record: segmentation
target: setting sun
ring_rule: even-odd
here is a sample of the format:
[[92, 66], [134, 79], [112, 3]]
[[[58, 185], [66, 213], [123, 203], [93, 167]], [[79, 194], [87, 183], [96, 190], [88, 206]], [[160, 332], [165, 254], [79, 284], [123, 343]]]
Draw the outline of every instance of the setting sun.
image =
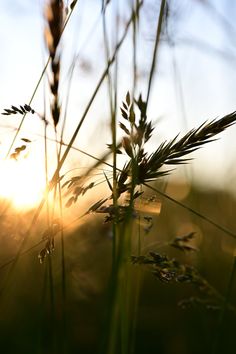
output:
[[6, 160], [1, 160], [0, 163], [1, 172], [0, 179], [0, 198], [5, 199], [11, 203], [12, 203], [12, 206], [18, 209], [29, 209], [35, 206], [35, 204], [39, 202], [42, 197], [44, 189], [45, 183], [44, 184], [45, 179], [42, 172], [42, 169], [37, 168], [38, 159], [33, 159], [31, 156], [17, 160], [12, 159]]

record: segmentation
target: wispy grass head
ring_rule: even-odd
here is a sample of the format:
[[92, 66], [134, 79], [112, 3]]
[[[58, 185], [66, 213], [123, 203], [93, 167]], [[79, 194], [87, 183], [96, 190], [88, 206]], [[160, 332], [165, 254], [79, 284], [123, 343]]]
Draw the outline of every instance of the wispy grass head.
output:
[[126, 102], [122, 102], [121, 113], [129, 127], [121, 122], [120, 126], [125, 134], [122, 143], [124, 149], [129, 158], [129, 162], [125, 164], [124, 169], [127, 175], [135, 177], [135, 184], [140, 185], [169, 174], [169, 170], [164, 171], [160, 169], [165, 165], [177, 165], [187, 163], [190, 159], [185, 156], [197, 150], [207, 143], [214, 141], [216, 136], [232, 125], [236, 123], [236, 112], [231, 113], [218, 120], [213, 120], [209, 122], [205, 122], [197, 128], [192, 129], [181, 138], [178, 135], [170, 141], [165, 141], [153, 152], [149, 155], [145, 150], [145, 144], [151, 137], [153, 130], [152, 122], [147, 122], [146, 109], [146, 105], [141, 96], [135, 102], [139, 110], [139, 119], [137, 119], [134, 109], [133, 103], [131, 103], [129, 94], [126, 95]]
[[60, 114], [60, 107], [58, 95], [58, 91], [60, 72], [60, 56], [58, 53], [58, 47], [62, 32], [63, 28], [63, 13], [64, 15], [63, 6], [63, 1], [59, 0], [50, 0], [47, 5], [45, 12], [45, 16], [47, 23], [45, 30], [45, 41], [49, 51], [51, 62], [51, 66], [52, 78], [50, 84], [50, 88], [53, 98], [51, 104], [51, 113], [55, 128], [59, 122]]
[[[140, 186], [169, 174], [171, 170], [162, 170], [163, 166], [168, 165], [176, 165], [185, 164], [192, 159], [185, 156], [197, 150], [206, 144], [215, 140], [217, 135], [232, 125], [236, 123], [236, 112], [233, 112], [217, 120], [216, 119], [209, 122], [205, 122], [198, 127], [191, 130], [180, 139], [178, 135], [171, 140], [162, 142], [154, 152], [150, 153], [146, 152], [146, 143], [151, 139], [154, 128], [152, 122], [147, 119], [147, 105], [140, 94], [140, 97], [132, 103], [129, 91], [122, 103], [121, 110], [122, 120], [118, 123], [124, 134], [121, 143], [116, 148], [116, 155], [126, 154], [127, 160], [121, 169], [117, 168], [116, 187], [115, 194], [118, 200], [122, 195], [126, 194], [125, 203], [120, 202], [115, 213], [115, 206], [112, 204], [106, 207], [102, 206], [106, 201], [111, 200], [114, 193], [113, 187], [104, 173], [105, 179], [111, 192], [111, 197], [103, 199], [100, 204], [95, 203], [96, 207], [93, 212], [110, 214], [105, 220], [113, 221], [115, 219], [114, 215], [118, 215], [118, 221], [124, 220], [125, 208], [129, 209], [128, 205], [132, 197], [133, 201], [141, 196], [143, 192], [136, 188]], [[78, 200], [78, 196], [83, 195], [84, 187], [75, 190], [75, 192], [68, 202], [67, 207]], [[187, 250], [189, 246], [177, 240], [173, 246]], [[74, 184], [77, 177], [67, 182], [69, 185]], [[94, 183], [85, 187], [86, 192], [88, 188], [95, 187]], [[108, 143], [108, 148], [113, 150], [113, 146]]]

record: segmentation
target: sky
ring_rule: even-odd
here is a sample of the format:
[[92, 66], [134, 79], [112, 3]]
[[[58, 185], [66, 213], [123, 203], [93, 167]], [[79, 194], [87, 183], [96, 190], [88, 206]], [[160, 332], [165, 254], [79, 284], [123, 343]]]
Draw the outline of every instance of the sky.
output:
[[[235, 88], [236, 74], [236, 30], [235, 23], [236, 4], [230, 0], [171, 0], [169, 4], [169, 12], [168, 23], [159, 48], [155, 76], [151, 93], [148, 114], [157, 124], [149, 149], [155, 149], [163, 140], [172, 138], [179, 132], [183, 133], [207, 120], [222, 116], [236, 110], [236, 92]], [[43, 16], [44, 0], [14, 0], [0, 2], [0, 45], [1, 49], [0, 64], [0, 110], [29, 101], [47, 58], [43, 34], [45, 22]], [[77, 58], [72, 79], [64, 141], [68, 142], [105, 67], [104, 45], [102, 32], [101, 1], [95, 0], [79, 0], [74, 12], [62, 38], [61, 49], [62, 56], [61, 91], [61, 101], [64, 103], [67, 95], [71, 64], [75, 55]], [[202, 186], [214, 186], [236, 190], [234, 183], [236, 175], [235, 162], [236, 143], [235, 139], [236, 127], [232, 127], [229, 131], [221, 134], [220, 141], [210, 144], [194, 155], [195, 159], [189, 168], [181, 168], [173, 175], [184, 178], [187, 176]], [[107, 82], [99, 92], [78, 137], [74, 145], [98, 157], [106, 148], [106, 144], [111, 142], [109, 127], [109, 108], [107, 96]], [[138, 76], [136, 90], [136, 96], [141, 92], [145, 98], [152, 55], [160, 1], [146, 0], [140, 16], [140, 24], [137, 41]], [[132, 37], [130, 33], [119, 53], [118, 70], [118, 104], [122, 101], [127, 91], [132, 89]], [[114, 45], [116, 36], [121, 34], [130, 13], [130, 2], [122, 0], [112, 0], [107, 9], [107, 24], [111, 52]], [[42, 152], [44, 127], [42, 121], [32, 116], [26, 119], [15, 146], [21, 143], [20, 139], [26, 137], [32, 140], [29, 153], [34, 161], [43, 166]], [[10, 145], [22, 117], [13, 116], [0, 116], [0, 156], [4, 156]], [[46, 76], [38, 90], [32, 105], [37, 112], [43, 113], [45, 96], [47, 105], [48, 80]], [[83, 155], [70, 154], [64, 172], [73, 166], [79, 167], [89, 164]], [[55, 148], [52, 146], [50, 165], [52, 172], [56, 165]], [[114, 10], [119, 11], [119, 27], [116, 26]], [[54, 136], [53, 127], [48, 127], [48, 134], [53, 140]]]

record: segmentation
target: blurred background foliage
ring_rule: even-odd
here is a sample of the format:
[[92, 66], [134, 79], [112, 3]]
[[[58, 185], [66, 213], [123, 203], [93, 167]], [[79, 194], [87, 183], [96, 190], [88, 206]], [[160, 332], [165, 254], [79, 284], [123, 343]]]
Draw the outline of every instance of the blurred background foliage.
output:
[[[54, 288], [52, 300], [49, 290], [48, 262], [40, 264], [38, 260], [38, 247], [27, 254], [21, 257], [1, 297], [1, 347], [4, 353], [53, 353], [64, 353], [62, 337], [67, 343], [67, 353], [99, 353], [104, 335], [107, 304], [107, 288], [111, 264], [111, 226], [104, 224], [102, 218], [90, 215], [82, 225], [73, 229], [66, 237], [65, 245], [66, 255], [66, 291], [67, 297], [66, 320], [66, 334], [62, 326], [60, 256], [60, 243], [56, 240], [55, 251], [51, 257], [54, 277], [53, 282]], [[210, 352], [218, 334], [219, 308], [209, 307], [194, 302], [185, 308], [180, 307], [181, 301], [201, 297], [201, 293], [192, 284], [172, 283], [163, 283], [153, 276], [148, 268], [138, 265], [132, 265], [133, 288], [141, 278], [140, 298], [137, 313], [137, 323], [134, 353], [191, 353]], [[235, 240], [171, 202], [154, 195], [156, 200], [162, 205], [159, 216], [147, 211], [141, 215], [153, 217], [153, 226], [148, 234], [141, 225], [142, 233], [143, 254], [147, 254], [149, 250], [172, 257], [183, 263], [196, 267], [201, 275], [222, 295], [226, 295], [235, 249]], [[217, 191], [206, 191], [180, 184], [170, 184], [168, 187], [177, 199], [195, 208], [233, 230], [234, 226], [234, 213], [236, 201], [229, 193]], [[2, 222], [1, 247], [1, 260], [8, 260], [14, 255], [20, 238], [20, 231], [25, 222], [25, 218], [16, 220], [13, 216]], [[228, 354], [234, 349], [235, 310], [228, 309], [225, 314], [222, 329], [219, 336], [218, 350]], [[200, 252], [185, 253], [167, 246], [159, 247], [164, 243], [192, 231], [196, 232], [195, 246]], [[230, 297], [230, 303], [236, 308], [234, 284]], [[5, 268], [1, 270], [2, 284], [7, 274], [9, 269]], [[188, 192], [182, 200], [181, 192], [187, 188]], [[31, 237], [26, 248], [30, 247], [35, 241]], [[54, 314], [50, 305], [53, 300], [54, 306]], [[152, 207], [153, 201], [147, 204]], [[137, 237], [134, 231], [133, 237]]]

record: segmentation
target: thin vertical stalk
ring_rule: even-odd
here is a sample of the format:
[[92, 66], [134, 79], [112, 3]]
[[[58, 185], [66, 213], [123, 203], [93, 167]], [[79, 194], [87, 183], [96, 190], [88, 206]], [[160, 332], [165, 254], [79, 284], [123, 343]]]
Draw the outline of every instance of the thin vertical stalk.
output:
[[[55, 321], [54, 320], [55, 315], [54, 312], [55, 307], [54, 304], [54, 294], [53, 275], [52, 262], [51, 255], [49, 255], [48, 260], [48, 278], [49, 282], [50, 302], [50, 322], [49, 320], [50, 325], [51, 343], [52, 347], [51, 348], [52, 352], [54, 352], [54, 343], [55, 339], [54, 326]], [[45, 181], [47, 187], [48, 185], [48, 154], [47, 133], [47, 125], [46, 120], [45, 118], [44, 125], [44, 143], [45, 169]], [[50, 225], [50, 210], [48, 196], [47, 197], [46, 203], [47, 217], [47, 226], [49, 229]], [[45, 89], [44, 92], [44, 118], [46, 115], [46, 106]], [[46, 280], [46, 275], [45, 278]]]
[[[63, 144], [63, 139], [66, 123], [67, 114], [69, 103], [70, 94], [72, 83], [73, 74], [74, 70], [72, 69], [69, 74], [68, 86], [67, 91], [65, 102], [65, 109], [63, 113], [62, 125], [61, 130], [60, 139], [60, 143], [59, 147], [58, 156], [59, 157], [58, 162], [59, 162], [61, 154], [61, 152]], [[56, 141], [57, 143], [57, 138]]]
[[[113, 106], [111, 120], [112, 145], [113, 170], [113, 203], [115, 210], [115, 218], [117, 218], [117, 207], [118, 203], [117, 188], [117, 155], [116, 151], [117, 141], [117, 123], [116, 119], [117, 113], [117, 102], [118, 80], [118, 59], [119, 57], [117, 53], [117, 57], [114, 66], [114, 89]], [[113, 260], [115, 260], [117, 251], [116, 252], [119, 235], [119, 227], [113, 223]], [[118, 41], [118, 36], [119, 32], [118, 21], [119, 11], [118, 6], [118, 2], [115, 2], [116, 8], [114, 12], [115, 16], [116, 29], [115, 34], [115, 45]]]
[[[134, 17], [132, 23], [133, 29], [132, 33], [133, 51], [133, 84], [132, 97], [132, 101], [134, 98], [135, 92], [137, 80], [137, 17]], [[134, 5], [135, 0], [133, 0], [132, 3], [132, 11], [135, 12], [135, 3]], [[136, 1], [136, 5], [137, 7], [137, 3]]]
[[[42, 71], [34, 89], [30, 99], [28, 103], [29, 107], [31, 105], [34, 99], [46, 71], [48, 66], [50, 62], [50, 55], [49, 55], [46, 63]], [[7, 153], [6, 158], [8, 157], [11, 151], [13, 146], [25, 120], [26, 114], [24, 114], [19, 125], [14, 137], [11, 143]], [[71, 10], [66, 19], [63, 26], [60, 39], [73, 13], [75, 6], [71, 9]]]
[[[137, 268], [135, 274], [134, 273], [132, 279], [133, 285], [132, 287], [133, 291], [132, 293], [133, 297], [133, 301], [134, 305], [133, 306], [133, 310], [131, 318], [132, 319], [131, 324], [131, 341], [130, 339], [131, 345], [130, 354], [136, 353], [135, 352], [135, 348], [136, 330], [138, 314], [138, 308], [140, 295], [141, 285], [141, 268]], [[138, 220], [138, 228], [137, 233], [138, 231], [137, 251], [137, 255], [140, 256], [141, 254], [142, 243], [141, 240], [141, 220], [140, 213], [139, 211]], [[142, 203], [141, 198], [142, 198], [140, 195], [140, 204]], [[139, 190], [142, 191], [142, 185]], [[141, 211], [141, 206], [140, 209]]]
[[146, 106], [147, 106], [149, 101], [152, 83], [153, 82], [154, 72], [156, 67], [156, 63], [157, 53], [159, 45], [162, 27], [162, 25], [164, 17], [164, 11], [166, 3], [166, 0], [162, 0], [161, 3], [160, 7], [159, 18], [157, 24], [156, 34], [155, 41], [154, 49], [152, 58], [152, 62], [149, 77], [148, 82], [148, 86], [146, 100]]
[[43, 330], [45, 326], [44, 325], [44, 319], [45, 303], [46, 293], [48, 272], [47, 269], [47, 263], [46, 261], [44, 272], [43, 281], [42, 294], [39, 309], [39, 323], [38, 338], [38, 342], [39, 354], [43, 354], [44, 353], [43, 342]]
[[187, 129], [188, 127], [188, 123], [187, 119], [186, 110], [184, 99], [183, 86], [179, 68], [175, 51], [175, 46], [173, 43], [172, 48], [172, 61], [174, 76], [175, 91], [176, 95], [177, 103], [179, 103], [179, 110], [181, 114], [183, 121], [184, 128]]
[[[57, 180], [59, 171], [60, 171], [68, 155], [77, 136], [87, 116], [87, 114], [98, 92], [108, 73], [111, 66], [114, 62], [117, 56], [117, 54], [126, 37], [127, 33], [132, 21], [132, 17], [131, 19], [127, 22], [126, 27], [122, 36], [117, 44], [113, 54], [111, 58], [109, 60], [108, 64], [101, 77], [97, 84], [84, 112], [74, 132], [66, 149], [59, 162], [55, 172], [54, 173], [51, 181], [51, 185], [50, 189], [52, 189]], [[40, 211], [44, 203], [43, 199], [40, 204], [39, 209], [36, 213], [35, 218], [37, 218], [37, 215]], [[138, 10], [139, 10], [143, 3], [143, 1], [139, 2], [139, 6]]]
[[[117, 297], [119, 289], [116, 287], [118, 274], [116, 270], [117, 252], [117, 247], [120, 240], [118, 241], [119, 229], [115, 221], [112, 224], [112, 259], [111, 282], [109, 291], [110, 295], [109, 304], [109, 311], [108, 315], [110, 318], [107, 324], [110, 327], [107, 327], [108, 344], [107, 349], [107, 353], [114, 352], [116, 351], [116, 347], [117, 339], [116, 335], [119, 327], [117, 318], [119, 309], [117, 307], [116, 297]], [[112, 166], [112, 191], [113, 203], [115, 210], [115, 220], [117, 219], [117, 168], [116, 141], [117, 139], [116, 134], [116, 122], [117, 100], [117, 81], [118, 61], [117, 57], [114, 64], [115, 65], [114, 74], [114, 95], [113, 91], [111, 74], [109, 68], [107, 77], [108, 79], [108, 86], [110, 109], [110, 123], [112, 142], [112, 157], [113, 161]], [[104, 39], [106, 60], [108, 66], [110, 57], [109, 50], [109, 41], [107, 33], [105, 10], [105, 3], [103, 0], [103, 7], [102, 11], [103, 17], [103, 33]], [[117, 46], [118, 40], [118, 26], [115, 32], [115, 47]], [[114, 11], [116, 17], [117, 19], [118, 14]]]
[[[99, 79], [82, 116], [70, 140], [68, 145], [59, 162], [54, 173], [50, 183], [45, 192], [45, 196], [43, 197], [36, 210], [28, 228], [18, 250], [13, 262], [11, 264], [4, 287], [1, 289], [0, 296], [3, 295], [4, 289], [6, 289], [10, 277], [15, 268], [15, 267], [27, 241], [30, 234], [31, 234], [32, 230], [36, 223], [44, 205], [48, 194], [54, 187], [57, 181], [59, 173], [67, 157], [78, 134], [87, 116], [87, 114], [96, 96], [106, 77], [110, 67], [114, 62], [121, 47], [128, 33], [134, 14], [133, 13], [126, 25], [122, 35], [118, 42], [112, 55], [107, 66]], [[137, 12], [138, 13], [143, 5], [143, 0], [141, 0], [138, 5]]]
[[222, 336], [224, 321], [227, 310], [229, 307], [230, 296], [232, 292], [234, 282], [236, 274], [236, 256], [234, 256], [233, 261], [232, 270], [231, 270], [228, 284], [226, 293], [221, 310], [219, 317], [218, 324], [216, 331], [214, 340], [212, 348], [212, 354], [216, 354], [216, 353], [220, 352], [218, 345]]
[[[62, 294], [62, 327], [63, 339], [62, 337], [63, 345], [63, 353], [67, 352], [66, 342], [67, 344], [67, 331], [66, 322], [67, 324], [66, 315], [66, 273], [65, 252], [65, 245], [64, 234], [63, 223], [64, 225], [63, 218], [64, 220], [63, 215], [62, 196], [60, 179], [59, 177], [58, 184], [59, 199], [60, 219], [60, 223], [62, 226], [60, 230], [61, 252], [61, 274], [62, 284], [61, 288]], [[59, 150], [56, 142], [57, 150], [57, 159], [59, 162], [60, 154], [60, 149], [61, 145], [60, 143]]]
[[[135, 182], [135, 178], [132, 178], [132, 189], [130, 193], [130, 206], [122, 226], [119, 227], [119, 239], [116, 245], [117, 248], [115, 256], [115, 263], [113, 258], [113, 264], [111, 280], [111, 288], [110, 307], [111, 311], [110, 318], [110, 329], [108, 335], [108, 340], [107, 353], [113, 353], [120, 352], [123, 354], [128, 354], [130, 350], [130, 284], [129, 265], [126, 263], [130, 255], [131, 245], [132, 223], [131, 219], [133, 207]], [[113, 204], [116, 211], [118, 206], [117, 202], [116, 189], [116, 143], [116, 115], [114, 113], [112, 123], [112, 132], [113, 154]], [[134, 21], [136, 16], [138, 15], [140, 3], [136, 10], [132, 8], [131, 24]], [[118, 228], [117, 226], [113, 224], [113, 230], [117, 227], [116, 232]], [[118, 220], [116, 215], [115, 220]]]
[[[113, 204], [116, 211], [117, 203], [117, 197], [116, 174], [116, 121], [115, 102], [116, 96], [113, 102], [113, 96], [112, 79], [110, 70], [108, 70], [107, 78], [108, 84], [109, 105], [110, 111], [110, 121], [112, 140], [112, 146], [113, 168]], [[107, 29], [106, 19], [105, 4], [105, 0], [102, 0], [102, 14], [103, 34], [105, 49], [105, 53], [107, 65], [108, 65], [110, 56], [109, 45], [109, 41]], [[116, 232], [117, 228], [113, 222], [112, 229], [112, 261], [114, 261], [116, 254], [116, 243], [117, 237]], [[116, 95], [116, 88], [114, 88], [114, 95]], [[116, 59], [115, 66], [116, 66], [117, 61]]]
[[49, 277], [49, 282], [50, 300], [50, 327], [51, 340], [50, 344], [51, 344], [52, 353], [56, 352], [55, 351], [55, 338], [56, 340], [55, 331], [55, 308], [54, 289], [53, 270], [53, 266], [52, 261], [51, 254], [49, 254], [48, 261], [49, 269], [48, 267]]

